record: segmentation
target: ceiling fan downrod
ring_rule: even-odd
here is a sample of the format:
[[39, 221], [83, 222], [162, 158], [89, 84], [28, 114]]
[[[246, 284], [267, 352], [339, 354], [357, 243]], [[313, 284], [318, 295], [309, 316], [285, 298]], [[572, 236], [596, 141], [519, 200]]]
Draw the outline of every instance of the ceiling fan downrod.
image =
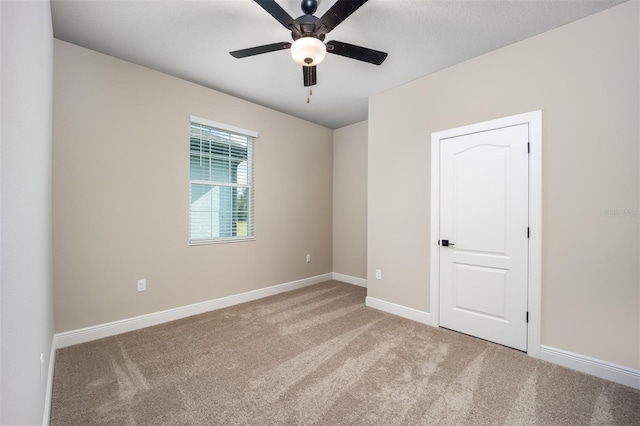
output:
[[301, 0], [301, 8], [304, 14], [307, 15], [312, 15], [316, 12], [317, 8], [317, 0]]

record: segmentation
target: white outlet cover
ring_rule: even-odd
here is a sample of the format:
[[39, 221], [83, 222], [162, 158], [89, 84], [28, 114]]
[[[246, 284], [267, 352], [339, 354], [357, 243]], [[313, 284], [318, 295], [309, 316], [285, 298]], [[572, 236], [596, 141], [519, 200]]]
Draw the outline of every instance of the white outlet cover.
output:
[[137, 288], [138, 292], [147, 290], [146, 289], [146, 279], [141, 279], [137, 281]]

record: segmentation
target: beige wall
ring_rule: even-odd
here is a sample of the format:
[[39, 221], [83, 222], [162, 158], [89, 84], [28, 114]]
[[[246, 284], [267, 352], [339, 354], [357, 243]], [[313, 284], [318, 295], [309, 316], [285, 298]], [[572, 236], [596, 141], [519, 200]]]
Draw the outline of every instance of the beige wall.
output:
[[369, 127], [368, 276], [373, 276], [373, 269], [383, 269], [383, 280], [369, 280], [368, 296], [429, 312], [429, 258], [430, 136], [432, 132], [539, 109], [543, 111], [543, 205], [542, 344], [634, 368], [640, 368], [639, 217], [606, 217], [606, 208], [635, 212], [639, 207], [639, 73], [639, 2], [631, 1], [584, 19], [452, 67], [370, 98]]
[[[53, 220], [55, 329], [60, 332], [168, 309], [332, 272], [332, 131], [328, 129], [212, 90], [64, 42], [55, 40], [53, 183]], [[188, 138], [190, 114], [259, 132], [256, 144], [256, 241], [188, 247], [189, 181]], [[138, 293], [135, 284], [138, 278], [147, 278], [147, 291]], [[313, 255], [311, 264], [304, 261], [307, 253]]]
[[368, 122], [365, 121], [334, 130], [333, 139], [333, 272], [363, 279], [367, 278], [367, 137]]
[[[0, 5], [1, 57], [0, 172], [0, 224], [1, 245], [0, 252], [0, 360], [0, 425], [29, 425], [42, 424], [53, 329], [52, 281], [51, 262], [51, 133], [53, 61], [53, 35], [49, 2], [1, 1]], [[44, 360], [41, 379], [40, 362], [41, 353]]]

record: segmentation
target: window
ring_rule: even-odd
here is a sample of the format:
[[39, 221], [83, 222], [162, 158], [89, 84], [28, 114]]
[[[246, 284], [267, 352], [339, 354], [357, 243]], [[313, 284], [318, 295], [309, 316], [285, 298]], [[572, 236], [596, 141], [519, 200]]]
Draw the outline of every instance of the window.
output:
[[241, 129], [192, 116], [190, 127], [190, 243], [194, 244], [255, 239], [254, 223], [253, 152], [254, 139], [258, 134], [252, 131]]

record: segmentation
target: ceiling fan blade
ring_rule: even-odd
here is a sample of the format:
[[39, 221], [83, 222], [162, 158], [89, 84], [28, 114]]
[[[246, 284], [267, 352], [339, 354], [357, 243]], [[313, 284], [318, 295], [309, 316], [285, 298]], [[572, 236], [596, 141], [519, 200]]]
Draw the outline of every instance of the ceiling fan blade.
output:
[[287, 29], [294, 31], [301, 34], [301, 30], [299, 26], [291, 16], [277, 3], [273, 0], [253, 0], [259, 5]]
[[303, 75], [304, 87], [307, 87], [312, 86], [317, 84], [317, 79], [316, 66], [304, 66], [302, 67], [303, 71]]
[[338, 41], [330, 41], [326, 43], [327, 48], [327, 52], [377, 65], [382, 64], [387, 57], [387, 53], [371, 49], [350, 44]]
[[316, 33], [326, 34], [332, 30], [368, 1], [366, 0], [338, 0], [318, 21], [316, 24]]
[[288, 49], [291, 47], [291, 43], [287, 42], [281, 42], [265, 45], [244, 49], [230, 52], [230, 54], [236, 58], [242, 58], [265, 53], [281, 50]]

